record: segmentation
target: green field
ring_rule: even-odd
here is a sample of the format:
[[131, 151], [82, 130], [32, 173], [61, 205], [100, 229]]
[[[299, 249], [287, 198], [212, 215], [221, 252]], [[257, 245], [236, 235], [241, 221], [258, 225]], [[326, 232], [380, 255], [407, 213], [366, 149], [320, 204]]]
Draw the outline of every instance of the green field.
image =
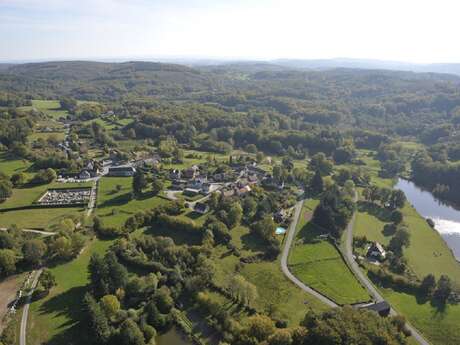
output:
[[56, 100], [32, 100], [32, 107], [44, 112], [45, 113], [55, 119], [57, 119], [68, 114], [69, 113], [65, 110], [61, 109], [60, 101]]
[[[145, 210], [153, 208], [168, 201], [160, 197], [151, 195], [148, 190], [139, 199], [131, 199], [130, 195], [132, 190], [132, 177], [104, 177], [100, 179], [98, 193], [96, 215], [100, 217], [106, 226], [122, 226], [127, 219], [136, 213]], [[117, 185], [121, 186], [120, 192], [115, 189]]]
[[442, 345], [458, 345], [460, 337], [459, 321], [460, 319], [460, 305], [448, 305], [443, 308], [438, 308], [430, 303], [418, 300], [417, 297], [403, 292], [397, 292], [390, 289], [385, 289], [381, 288], [380, 290], [386, 298], [396, 310], [406, 316], [411, 323], [429, 339], [433, 344]]
[[[242, 269], [238, 273], [242, 275], [257, 287], [258, 297], [256, 301], [256, 308], [261, 311], [271, 312], [274, 317], [287, 320], [291, 326], [297, 325], [304, 317], [306, 312], [311, 308], [318, 311], [325, 311], [327, 307], [312, 296], [304, 292], [286, 278], [282, 272], [279, 259], [271, 262], [263, 261], [243, 265]], [[223, 246], [217, 246], [214, 251], [213, 256], [216, 266], [216, 272], [214, 276], [215, 284], [219, 286], [226, 286], [230, 277], [236, 274], [236, 268], [240, 261], [239, 258], [233, 255], [228, 255], [228, 249]], [[250, 234], [249, 229], [245, 227], [239, 226], [231, 230], [232, 242], [240, 252], [242, 257], [248, 257], [259, 253], [264, 249], [264, 245], [257, 236]]]
[[14, 188], [12, 196], [10, 197], [4, 202], [0, 204], [0, 209], [5, 209], [25, 206], [29, 206], [41, 196], [47, 190], [53, 188], [68, 188], [89, 187], [93, 186], [91, 182], [74, 183], [62, 183], [54, 182], [52, 183], [20, 188]]
[[37, 345], [45, 343], [59, 345], [86, 344], [91, 343], [90, 332], [85, 326], [85, 315], [82, 308], [82, 302], [88, 281], [87, 268], [91, 255], [96, 252], [102, 254], [105, 252], [112, 242], [106, 241], [95, 240], [86, 247], [79, 257], [70, 262], [51, 269], [56, 278], [57, 286], [53, 288], [48, 296], [31, 304], [29, 318], [27, 336], [27, 344]]
[[[49, 229], [55, 224], [59, 223], [62, 219], [67, 217], [78, 218], [84, 214], [84, 208], [80, 207], [65, 207], [61, 208], [39, 208], [16, 210], [0, 212], [0, 227], [8, 227], [14, 224], [21, 228], [34, 228]], [[0, 210], [4, 210], [10, 208], [29, 206], [35, 201], [49, 188], [58, 188], [67, 187], [71, 188], [82, 187], [89, 187], [92, 183], [74, 183], [70, 184], [58, 183], [52, 183], [43, 185], [35, 186], [28, 188], [15, 188], [11, 197], [4, 202], [0, 204]]]
[[30, 168], [31, 164], [30, 162], [24, 159], [18, 159], [10, 157], [5, 153], [0, 153], [0, 171], [8, 176], [10, 176], [16, 173], [24, 172], [25, 171], [29, 168]]
[[352, 304], [369, 300], [370, 298], [365, 289], [361, 286], [347, 266], [337, 249], [329, 241], [315, 241], [314, 239], [320, 232], [310, 221], [312, 211], [318, 202], [317, 200], [309, 200], [303, 206], [301, 214], [301, 218], [297, 226], [297, 230], [296, 238], [289, 256], [289, 266], [292, 273], [307, 285], [322, 293], [339, 304]]
[[65, 218], [81, 218], [84, 214], [85, 209], [76, 207], [69, 207], [67, 208], [47, 208], [27, 209], [0, 213], [0, 227], [8, 227], [12, 225], [16, 225], [20, 228], [25, 228], [44, 229], [48, 230]]
[[[437, 231], [429, 227], [425, 219], [419, 215], [410, 204], [406, 203], [402, 210], [404, 217], [404, 222], [407, 226], [411, 235], [409, 247], [404, 250], [404, 255], [407, 260], [411, 271], [417, 278], [422, 279], [426, 274], [433, 273], [437, 278], [442, 274], [446, 274], [453, 279], [456, 285], [460, 287], [460, 265], [456, 260], [444, 241]], [[380, 287], [381, 292], [394, 308], [406, 316], [411, 323], [434, 344], [445, 345], [452, 345], [457, 344], [460, 337], [460, 331], [458, 324], [460, 317], [460, 305], [448, 305], [444, 308], [440, 308], [411, 294], [386, 288]], [[365, 235], [371, 241], [378, 241], [386, 245], [391, 238], [391, 234], [385, 234], [383, 230], [386, 219], [378, 213], [371, 210], [361, 210], [357, 215], [354, 230], [354, 235]], [[388, 181], [376, 177], [375, 179], [381, 185], [388, 185]]]

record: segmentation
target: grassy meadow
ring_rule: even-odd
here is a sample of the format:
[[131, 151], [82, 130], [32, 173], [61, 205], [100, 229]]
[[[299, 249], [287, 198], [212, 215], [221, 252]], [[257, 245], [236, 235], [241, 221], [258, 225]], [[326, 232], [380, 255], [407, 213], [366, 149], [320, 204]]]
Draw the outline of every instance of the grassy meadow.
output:
[[312, 214], [319, 201], [314, 199], [309, 199], [303, 204], [299, 222], [297, 225], [295, 241], [291, 250], [289, 258], [289, 266], [293, 274], [307, 285], [322, 293], [339, 304], [351, 304], [369, 300], [369, 296], [366, 291], [359, 283], [351, 272], [335, 247], [329, 241], [316, 241], [315, 237], [320, 233], [316, 227], [310, 221]]
[[[304, 292], [286, 278], [282, 272], [279, 260], [269, 262], [264, 261], [245, 264], [240, 267], [240, 259], [230, 253], [226, 247], [222, 246], [217, 246], [214, 251], [213, 256], [216, 263], [215, 284], [219, 286], [227, 286], [229, 278], [238, 272], [257, 287], [258, 297], [255, 303], [255, 307], [259, 310], [268, 312], [274, 317], [284, 319], [288, 321], [290, 325], [296, 325], [304, 318], [305, 314], [310, 308], [319, 311], [327, 310], [327, 306], [323, 304], [311, 295]], [[256, 235], [250, 233], [248, 227], [240, 226], [231, 230], [232, 242], [241, 254], [240, 258], [256, 255], [264, 250], [264, 245]]]
[[[104, 225], [109, 226], [122, 226], [127, 219], [136, 213], [145, 210], [153, 208], [162, 203], [168, 202], [167, 200], [157, 196], [153, 196], [148, 189], [145, 191], [144, 195], [136, 199], [131, 199], [132, 183], [132, 177], [102, 177], [99, 182], [96, 215], [100, 217], [103, 221]], [[120, 190], [117, 190], [117, 185], [120, 186]]]
[[[437, 231], [431, 228], [424, 218], [420, 216], [412, 206], [407, 202], [402, 210], [403, 220], [411, 235], [410, 244], [404, 251], [404, 255], [408, 262], [410, 272], [419, 279], [430, 273], [438, 277], [442, 274], [446, 274], [453, 280], [455, 285], [460, 286], [460, 265], [455, 259], [447, 245]], [[385, 287], [379, 286], [380, 291], [396, 310], [403, 314], [428, 340], [437, 345], [452, 345], [457, 344], [460, 337], [460, 330], [457, 325], [460, 318], [460, 305], [449, 305], [441, 307], [414, 295], [401, 291], [396, 291]], [[371, 208], [364, 208], [360, 207], [357, 213], [354, 231], [354, 235], [365, 236], [371, 241], [378, 241], [385, 245], [389, 243], [392, 235], [384, 232], [384, 225], [389, 221], [385, 213]], [[372, 180], [381, 186], [392, 186], [394, 181], [387, 179], [382, 179], [375, 175]], [[378, 162], [373, 162], [378, 167]]]
[[92, 253], [99, 253], [103, 255], [112, 242], [108, 241], [92, 240], [77, 258], [70, 262], [55, 267], [51, 269], [56, 278], [57, 286], [53, 288], [48, 296], [31, 304], [29, 318], [27, 334], [27, 344], [36, 345], [47, 343], [48, 344], [59, 345], [86, 344], [91, 343], [90, 332], [86, 329], [85, 320], [82, 303], [88, 281], [87, 267]]

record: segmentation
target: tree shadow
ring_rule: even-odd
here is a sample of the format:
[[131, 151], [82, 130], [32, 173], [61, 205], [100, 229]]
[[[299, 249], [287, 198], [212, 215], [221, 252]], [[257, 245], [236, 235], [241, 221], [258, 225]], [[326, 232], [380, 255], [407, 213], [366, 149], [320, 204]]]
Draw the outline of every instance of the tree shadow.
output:
[[301, 228], [298, 233], [297, 236], [299, 238], [305, 243], [312, 242], [320, 235], [325, 233], [320, 228], [310, 221]]
[[87, 322], [87, 316], [84, 311], [82, 302], [87, 289], [85, 286], [78, 286], [70, 289], [49, 299], [42, 304], [38, 311], [39, 315], [53, 314], [53, 319], [65, 316], [68, 320], [58, 326], [58, 333], [53, 336], [46, 344], [49, 345], [69, 345], [85, 343], [86, 344], [91, 344], [92, 342], [89, 337], [90, 331]]
[[126, 193], [119, 195], [111, 199], [107, 200], [102, 203], [97, 206], [99, 207], [104, 207], [119, 206], [123, 205], [127, 203], [132, 199], [131, 197], [131, 193]]
[[263, 240], [257, 235], [253, 233], [248, 233], [241, 236], [242, 245], [242, 249], [245, 250], [255, 252], [262, 252], [266, 250], [266, 246]]
[[358, 204], [358, 211], [361, 212], [367, 213], [375, 217], [381, 221], [384, 222], [391, 222], [391, 215], [392, 211], [385, 208], [379, 206], [373, 203], [363, 201], [359, 201]]
[[191, 211], [184, 215], [187, 217], [193, 220], [200, 218], [202, 215], [203, 214], [193, 211]]
[[386, 224], [381, 232], [385, 237], [392, 236], [396, 233], [397, 227], [393, 224]]
[[152, 226], [147, 228], [145, 232], [146, 235], [156, 236], [169, 237], [173, 240], [175, 244], [180, 245], [197, 245], [201, 244], [201, 233], [193, 234], [189, 232], [177, 230], [173, 230], [157, 226]]

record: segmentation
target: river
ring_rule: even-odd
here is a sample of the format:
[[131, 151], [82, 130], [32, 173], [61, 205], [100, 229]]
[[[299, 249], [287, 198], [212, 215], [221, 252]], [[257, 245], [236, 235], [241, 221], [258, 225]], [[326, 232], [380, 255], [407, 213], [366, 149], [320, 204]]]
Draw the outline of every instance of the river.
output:
[[431, 193], [416, 186], [413, 182], [401, 178], [396, 185], [395, 188], [403, 190], [408, 200], [415, 208], [419, 214], [426, 218], [431, 218], [434, 222], [436, 231], [438, 231], [454, 254], [457, 260], [460, 261], [460, 211], [434, 197]]

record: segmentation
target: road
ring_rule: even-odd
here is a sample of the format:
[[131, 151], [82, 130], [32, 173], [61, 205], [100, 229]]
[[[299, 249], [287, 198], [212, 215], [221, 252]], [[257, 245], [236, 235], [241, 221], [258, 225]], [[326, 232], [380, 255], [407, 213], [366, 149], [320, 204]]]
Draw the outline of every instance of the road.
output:
[[[44, 231], [31, 229], [20, 229], [21, 231], [33, 233], [38, 234], [45, 236], [54, 236], [56, 233]], [[6, 231], [9, 229], [7, 228], [0, 228], [0, 231]]]
[[93, 184], [91, 191], [90, 198], [88, 205], [87, 211], [86, 213], [86, 217], [89, 217], [93, 211], [96, 205], [97, 195], [97, 189], [100, 177], [98, 177], [97, 180], [94, 181]]
[[[345, 251], [344, 255], [348, 265], [358, 279], [361, 283], [367, 290], [376, 302], [385, 301], [383, 297], [380, 293], [359, 267], [355, 260], [353, 256], [353, 231], [356, 215], [356, 213], [354, 213], [351, 220], [346, 228], [346, 236]], [[412, 336], [419, 344], [424, 345], [430, 345], [430, 343], [424, 339], [424, 338], [413, 326], [406, 322], [406, 326], [411, 332]], [[391, 307], [391, 315], [397, 315], [397, 312]], [[355, 194], [355, 202], [357, 201], [357, 197]]]
[[34, 279], [31, 286], [31, 290], [28, 295], [24, 307], [21, 320], [20, 333], [19, 345], [26, 345], [26, 335], [28, 316], [31, 299], [33, 292], [37, 285], [38, 281], [39, 278], [42, 272], [41, 268], [40, 270], [36, 271]]
[[304, 200], [298, 202], [295, 206], [294, 216], [288, 230], [283, 249], [281, 259], [281, 268], [285, 276], [296, 285], [304, 291], [312, 295], [327, 305], [334, 308], [339, 306], [333, 301], [324, 296], [306, 285], [294, 276], [290, 271], [288, 267], [288, 258], [290, 249], [292, 245], [292, 242], [295, 236], [297, 224], [301, 213], [302, 207]]

